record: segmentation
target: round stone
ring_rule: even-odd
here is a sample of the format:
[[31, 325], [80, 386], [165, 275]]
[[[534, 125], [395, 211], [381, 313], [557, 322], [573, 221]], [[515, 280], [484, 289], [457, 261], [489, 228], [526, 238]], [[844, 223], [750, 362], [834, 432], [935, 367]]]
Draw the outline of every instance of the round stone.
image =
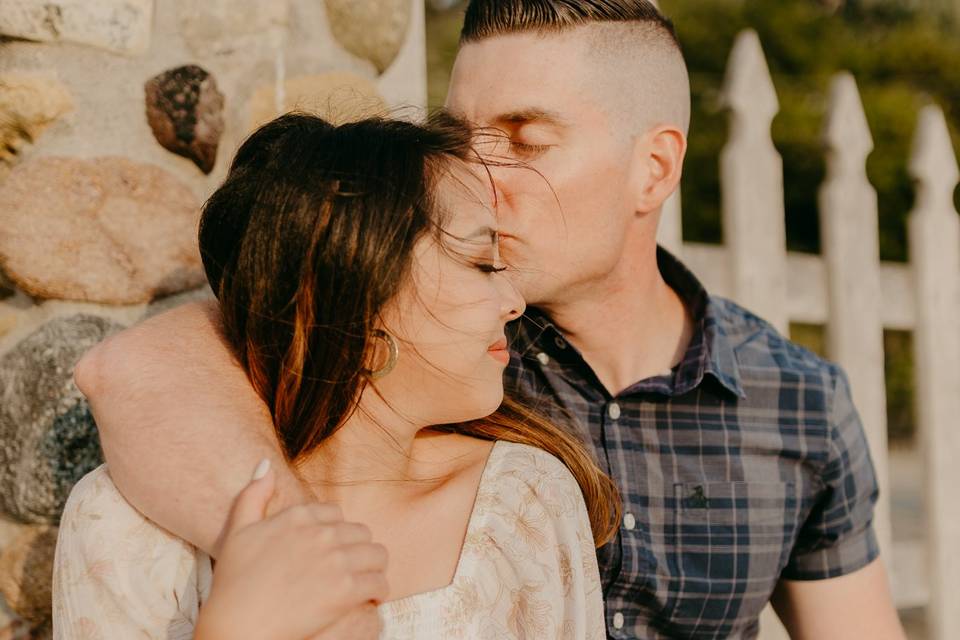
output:
[[0, 593], [11, 610], [33, 626], [42, 626], [50, 621], [52, 612], [51, 588], [54, 556], [58, 528], [44, 525], [26, 527], [0, 555]]
[[355, 0], [326, 0], [326, 8], [331, 30], [336, 40], [348, 51], [359, 57], [371, 61], [381, 74], [390, 66], [403, 46], [411, 22], [412, 4], [409, 0], [366, 0], [362, 2]]
[[215, 300], [215, 296], [209, 286], [205, 285], [203, 287], [159, 299], [150, 304], [145, 311], [142, 319], [146, 319], [165, 312], [182, 305], [190, 303], [201, 302], [210, 302]]
[[217, 88], [215, 78], [200, 66], [187, 65], [165, 71], [149, 80], [145, 85], [145, 96], [147, 120], [158, 142], [165, 148], [172, 152], [190, 159], [207, 175], [214, 169], [219, 142], [225, 126], [223, 117], [224, 97]]
[[22, 150], [35, 142], [49, 125], [70, 111], [73, 107], [72, 97], [66, 87], [54, 78], [36, 74], [9, 72], [0, 75], [0, 167], [13, 165], [17, 160]]
[[177, 0], [176, 4], [180, 33], [195, 58], [200, 59], [235, 54], [247, 56], [270, 38], [271, 34], [281, 34], [288, 24], [290, 0]]
[[187, 187], [162, 168], [117, 157], [105, 157], [90, 160], [50, 156], [18, 164], [0, 184], [0, 262], [11, 280], [31, 296], [112, 304], [137, 304], [164, 295], [199, 286], [205, 281], [197, 244], [197, 233], [200, 209], [198, 200]]
[[91, 347], [124, 327], [110, 320], [90, 315], [79, 314], [51, 320], [15, 346], [0, 359], [0, 388], [3, 394], [0, 404], [0, 509], [7, 518], [24, 523], [57, 523], [68, 494], [77, 480], [103, 462], [96, 426], [86, 401], [73, 382], [73, 370], [80, 357]]
[[250, 129], [254, 129], [277, 117], [282, 112], [297, 110], [317, 115], [334, 124], [339, 124], [385, 113], [386, 105], [373, 82], [366, 78], [349, 72], [330, 72], [332, 73], [292, 77], [284, 82], [284, 104], [278, 106], [275, 86], [270, 84], [259, 87], [252, 95], [250, 103]]

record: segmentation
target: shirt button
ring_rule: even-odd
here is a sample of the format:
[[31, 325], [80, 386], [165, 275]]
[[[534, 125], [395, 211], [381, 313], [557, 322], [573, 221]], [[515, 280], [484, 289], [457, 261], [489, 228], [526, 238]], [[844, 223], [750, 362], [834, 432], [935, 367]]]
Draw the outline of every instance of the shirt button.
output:
[[628, 513], [624, 516], [623, 523], [625, 530], [633, 530], [636, 525], [636, 521], [634, 516], [632, 513]]
[[623, 628], [625, 622], [623, 614], [619, 612], [616, 612], [613, 617], [613, 624], [614, 628], [619, 630]]
[[544, 366], [549, 364], [550, 360], [549, 356], [545, 352], [541, 352], [536, 355], [539, 362]]
[[609, 417], [613, 420], [618, 420], [621, 415], [621, 409], [618, 403], [614, 402], [609, 405], [608, 409], [608, 413]]

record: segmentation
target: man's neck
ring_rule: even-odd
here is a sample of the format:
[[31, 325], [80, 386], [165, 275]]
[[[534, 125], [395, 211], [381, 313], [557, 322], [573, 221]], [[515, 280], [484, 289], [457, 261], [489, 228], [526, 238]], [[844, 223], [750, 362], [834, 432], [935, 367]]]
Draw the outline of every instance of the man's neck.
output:
[[657, 265], [656, 245], [648, 242], [649, 246], [635, 247], [627, 251], [617, 269], [600, 282], [593, 283], [568, 297], [560, 304], [540, 305], [572, 345], [577, 348], [610, 394], [615, 395], [638, 381], [666, 372], [681, 361], [693, 335], [693, 320], [680, 297], [664, 280]]

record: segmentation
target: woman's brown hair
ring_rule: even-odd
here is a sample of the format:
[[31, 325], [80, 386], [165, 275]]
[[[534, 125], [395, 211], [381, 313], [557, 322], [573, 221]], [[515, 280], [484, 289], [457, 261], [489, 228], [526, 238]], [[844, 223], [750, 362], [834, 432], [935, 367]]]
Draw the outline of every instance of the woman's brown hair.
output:
[[[439, 178], [456, 163], [481, 162], [471, 146], [472, 132], [464, 123], [440, 113], [422, 125], [377, 117], [335, 127], [317, 116], [293, 113], [278, 118], [253, 133], [238, 150], [226, 180], [205, 205], [200, 226], [200, 248], [208, 280], [220, 303], [226, 336], [256, 390], [270, 408], [277, 433], [288, 460], [296, 462], [334, 433], [353, 414], [370, 379], [365, 368], [372, 356], [380, 312], [404, 285], [411, 271], [415, 244], [432, 230], [442, 242], [443, 215], [434, 197]], [[621, 499], [611, 479], [598, 468], [582, 442], [563, 429], [509, 399], [490, 417], [441, 428], [485, 439], [510, 441], [536, 446], [556, 456], [570, 469], [584, 494], [597, 546], [610, 541], [617, 531]]]

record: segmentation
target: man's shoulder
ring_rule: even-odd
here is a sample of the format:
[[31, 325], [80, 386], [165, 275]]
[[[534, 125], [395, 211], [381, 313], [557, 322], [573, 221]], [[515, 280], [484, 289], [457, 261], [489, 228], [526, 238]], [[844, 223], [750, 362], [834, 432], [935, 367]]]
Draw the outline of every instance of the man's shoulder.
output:
[[722, 339], [726, 340], [736, 356], [741, 375], [748, 381], [759, 377], [767, 379], [774, 373], [790, 378], [799, 378], [808, 382], [818, 380], [825, 386], [833, 388], [845, 374], [840, 366], [785, 336], [769, 322], [737, 303], [719, 296], [710, 296], [711, 316]]

